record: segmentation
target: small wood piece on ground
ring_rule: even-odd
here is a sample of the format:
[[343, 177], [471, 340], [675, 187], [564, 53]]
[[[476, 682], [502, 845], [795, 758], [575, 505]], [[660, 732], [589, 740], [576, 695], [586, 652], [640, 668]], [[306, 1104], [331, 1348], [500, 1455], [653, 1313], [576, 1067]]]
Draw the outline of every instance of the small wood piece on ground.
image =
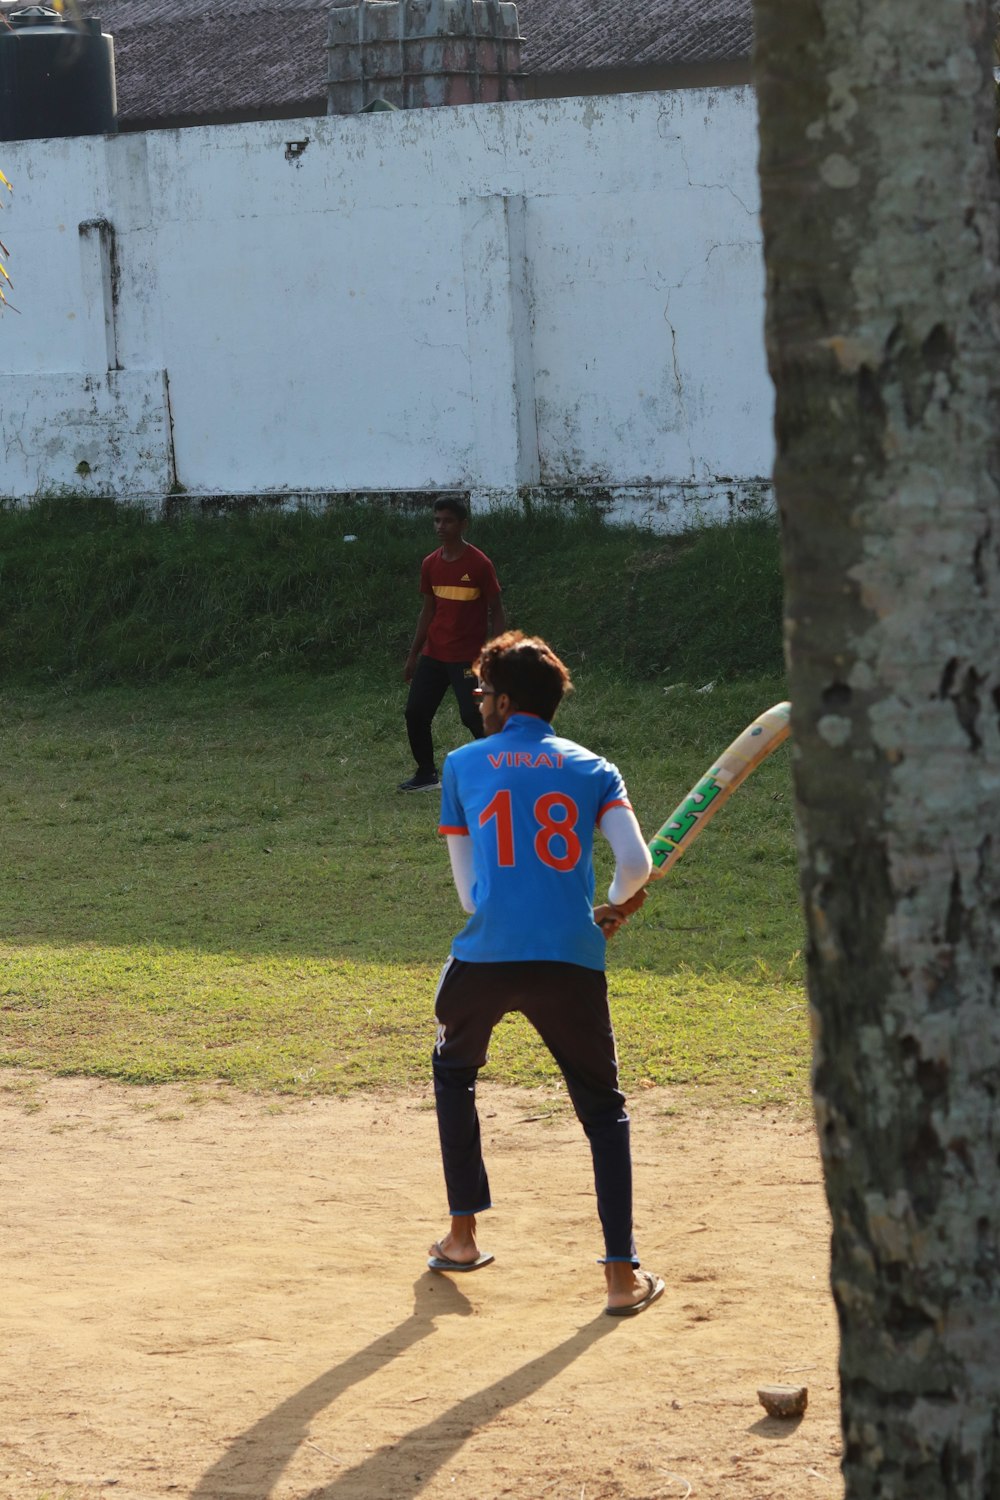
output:
[[786, 1419], [801, 1416], [806, 1410], [808, 1399], [808, 1388], [803, 1386], [769, 1385], [758, 1389], [758, 1398], [769, 1416]]

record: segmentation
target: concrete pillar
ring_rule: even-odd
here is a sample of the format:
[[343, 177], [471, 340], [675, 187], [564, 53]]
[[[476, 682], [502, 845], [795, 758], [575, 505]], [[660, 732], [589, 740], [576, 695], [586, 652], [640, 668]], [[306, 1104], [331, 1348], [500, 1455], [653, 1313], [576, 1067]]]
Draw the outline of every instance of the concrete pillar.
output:
[[476, 473], [468, 477], [474, 503], [485, 505], [514, 501], [522, 489], [539, 483], [539, 461], [535, 409], [534, 354], [531, 333], [531, 298], [525, 226], [526, 202], [522, 196], [491, 195], [463, 200], [463, 250], [473, 423], [472, 451], [476, 456]]
[[95, 218], [79, 223], [81, 261], [81, 300], [79, 323], [83, 344], [83, 368], [89, 373], [99, 374], [118, 369], [116, 317], [117, 288], [115, 232], [111, 222], [104, 218]]

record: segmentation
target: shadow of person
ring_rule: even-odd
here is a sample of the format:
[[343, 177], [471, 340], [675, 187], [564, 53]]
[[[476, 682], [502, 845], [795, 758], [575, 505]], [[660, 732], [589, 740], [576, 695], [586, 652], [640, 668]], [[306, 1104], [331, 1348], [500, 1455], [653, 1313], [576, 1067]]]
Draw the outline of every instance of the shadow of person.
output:
[[476, 1430], [496, 1417], [498, 1411], [513, 1407], [546, 1385], [617, 1324], [602, 1313], [552, 1350], [533, 1359], [501, 1379], [456, 1403], [442, 1414], [392, 1444], [385, 1445], [326, 1485], [311, 1490], [302, 1500], [371, 1500], [372, 1496], [392, 1496], [392, 1500], [411, 1500], [423, 1490], [430, 1477], [457, 1453]]
[[[433, 1331], [436, 1318], [443, 1315], [468, 1315], [472, 1308], [450, 1279], [426, 1273], [415, 1282], [415, 1310], [405, 1322], [316, 1379], [237, 1437], [220, 1460], [203, 1475], [189, 1500], [220, 1500], [237, 1492], [265, 1500], [308, 1432], [313, 1418], [356, 1383], [367, 1378]], [[451, 1406], [448, 1410], [393, 1443], [386, 1444], [326, 1484], [303, 1495], [301, 1500], [371, 1500], [371, 1496], [392, 1496], [392, 1500], [409, 1500], [423, 1489], [429, 1478], [460, 1450], [470, 1435], [504, 1409], [513, 1407], [557, 1376], [618, 1324], [600, 1314], [554, 1348]], [[431, 1292], [443, 1294], [429, 1306]]]
[[236, 1493], [266, 1498], [296, 1450], [307, 1437], [312, 1419], [356, 1384], [364, 1380], [435, 1331], [435, 1321], [444, 1316], [469, 1316], [473, 1308], [452, 1280], [426, 1271], [414, 1282], [414, 1308], [407, 1319], [294, 1394], [234, 1439], [224, 1455], [205, 1473], [191, 1493], [191, 1500], [213, 1500]]

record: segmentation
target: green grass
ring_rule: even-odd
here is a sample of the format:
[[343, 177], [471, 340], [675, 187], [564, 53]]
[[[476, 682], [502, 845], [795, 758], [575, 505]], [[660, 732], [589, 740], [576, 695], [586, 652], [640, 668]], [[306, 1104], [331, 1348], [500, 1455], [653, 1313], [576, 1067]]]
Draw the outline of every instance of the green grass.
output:
[[[180, 672], [211, 678], [239, 670], [325, 674], [361, 664], [382, 664], [405, 653], [419, 605], [417, 560], [434, 546], [429, 509], [419, 515], [375, 506], [336, 506], [321, 514], [261, 509], [206, 518], [189, 514], [162, 521], [112, 501], [59, 499], [24, 508], [0, 505], [0, 673], [6, 683], [92, 685], [163, 680]], [[580, 507], [547, 507], [479, 516], [469, 536], [495, 560], [512, 624], [550, 638], [573, 667], [592, 662], [633, 681], [729, 681], [781, 673], [781, 595], [777, 531], [763, 519], [664, 538], [635, 527], [611, 528]]]
[[[461, 917], [435, 827], [436, 798], [399, 798], [393, 787], [408, 770], [399, 669], [418, 609], [417, 560], [435, 544], [427, 513], [342, 505], [321, 513], [267, 511], [162, 520], [104, 501], [60, 499], [23, 509], [0, 506], [0, 646], [3, 851], [0, 857], [0, 1063], [149, 1082], [223, 1079], [247, 1088], [301, 1091], [426, 1084], [434, 981]], [[477, 517], [471, 536], [497, 562], [511, 623], [549, 637], [573, 668], [579, 691], [560, 712], [559, 727], [620, 763], [644, 827], [651, 833], [725, 744], [766, 705], [782, 697], [778, 536], [766, 520], [660, 538], [636, 528], [613, 529], [577, 506]], [[696, 1086], [699, 1098], [803, 1100], [807, 1052], [786, 750], [757, 772], [614, 943], [609, 964], [625, 1082]], [[554, 1076], [550, 1060], [518, 1018], [499, 1027], [490, 1070], [518, 1084]], [[436, 725], [443, 748], [465, 738], [450, 703]], [[611, 873], [599, 840], [599, 877]]]
[[[404, 689], [381, 645], [368, 663], [310, 675], [236, 672], [209, 681], [178, 673], [154, 685], [9, 687], [0, 701], [4, 837], [0, 875], [0, 1063], [144, 1082], [223, 1079], [245, 1088], [303, 1092], [427, 1085], [434, 982], [461, 917], [436, 827], [436, 798], [400, 798], [393, 787], [409, 768], [401, 717]], [[711, 1101], [804, 1102], [808, 1054], [786, 748], [752, 777], [611, 946], [610, 978], [625, 1087], [673, 1083]], [[761, 709], [785, 695], [780, 677], [719, 684], [712, 693], [635, 678], [585, 660], [576, 669], [578, 691], [559, 714], [560, 728], [613, 758], [624, 772], [643, 826], [651, 833], [725, 744]], [[525, 1024], [517, 1018], [498, 1028], [489, 1072], [513, 1083], [553, 1078], [552, 1064]], [[465, 738], [450, 701], [435, 726], [442, 749]], [[602, 880], [610, 873], [604, 846], [598, 849]]]

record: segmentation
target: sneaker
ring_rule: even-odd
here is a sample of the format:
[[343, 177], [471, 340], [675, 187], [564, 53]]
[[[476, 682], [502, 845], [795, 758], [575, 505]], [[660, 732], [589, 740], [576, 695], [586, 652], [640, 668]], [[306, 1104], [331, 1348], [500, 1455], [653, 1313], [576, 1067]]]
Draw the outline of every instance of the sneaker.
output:
[[440, 780], [436, 772], [429, 774], [418, 773], [399, 784], [397, 790], [404, 793], [417, 792], [435, 791], [440, 789]]

